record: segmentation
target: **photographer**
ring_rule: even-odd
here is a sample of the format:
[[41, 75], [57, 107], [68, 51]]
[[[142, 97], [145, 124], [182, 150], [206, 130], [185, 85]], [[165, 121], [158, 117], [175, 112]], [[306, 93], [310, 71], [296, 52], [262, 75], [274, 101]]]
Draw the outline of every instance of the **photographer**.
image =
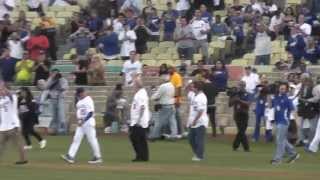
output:
[[[73, 42], [73, 46], [76, 50], [77, 55], [81, 56], [85, 56], [85, 55], [87, 51], [90, 47], [91, 43], [91, 40], [95, 38], [94, 37], [90, 32], [88, 28], [83, 27], [79, 27], [79, 28], [75, 33], [71, 34], [69, 38]], [[82, 23], [81, 21], [80, 23]]]
[[65, 108], [64, 93], [68, 88], [68, 83], [66, 79], [62, 77], [61, 72], [57, 69], [53, 69], [50, 74], [46, 87], [47, 90], [49, 90], [49, 96], [51, 104], [53, 109], [52, 108], [53, 117], [50, 126], [54, 131], [54, 133], [63, 134], [65, 134], [67, 131], [65, 115]]
[[247, 129], [249, 116], [250, 98], [249, 94], [245, 89], [246, 85], [244, 81], [240, 81], [238, 86], [237, 88], [233, 88], [226, 93], [230, 97], [229, 102], [229, 107], [233, 106], [234, 108], [234, 118], [238, 131], [238, 132], [235, 139], [233, 143], [233, 151], [237, 151], [241, 143], [243, 147], [245, 152], [249, 152], [250, 151], [249, 147], [249, 143], [246, 135], [246, 131]]

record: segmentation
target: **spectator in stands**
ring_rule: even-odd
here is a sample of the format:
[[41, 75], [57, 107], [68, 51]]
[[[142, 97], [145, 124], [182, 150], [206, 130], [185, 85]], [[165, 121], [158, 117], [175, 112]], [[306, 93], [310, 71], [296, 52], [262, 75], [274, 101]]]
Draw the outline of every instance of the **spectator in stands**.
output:
[[15, 73], [15, 68], [17, 61], [17, 60], [11, 57], [10, 56], [10, 49], [6, 48], [5, 48], [0, 58], [0, 68], [3, 82], [10, 83], [14, 81]]
[[225, 8], [225, 0], [214, 0], [213, 3], [213, 9], [214, 11], [219, 10], [224, 10]]
[[277, 6], [274, 2], [273, 0], [266, 0], [265, 4], [262, 4], [263, 10], [264, 10], [264, 14], [263, 15], [265, 16], [272, 17], [274, 14], [275, 13], [278, 11], [278, 7]]
[[42, 13], [43, 11], [42, 4], [42, 0], [28, 0], [27, 2], [28, 10], [31, 11], [35, 11], [39, 13]]
[[135, 76], [137, 74], [142, 73], [142, 65], [140, 61], [138, 59], [137, 55], [135, 51], [131, 51], [130, 54], [130, 60], [128, 60], [124, 62], [122, 70], [121, 75], [124, 75], [125, 79], [124, 81], [125, 86], [132, 86], [133, 80], [133, 76]]
[[298, 32], [300, 31], [298, 26], [294, 26], [291, 30], [291, 34], [288, 41], [287, 50], [293, 55], [294, 59], [294, 61], [291, 68], [294, 69], [300, 66], [301, 60], [305, 52], [306, 42], [305, 44], [304, 37]]
[[255, 64], [258, 65], [268, 65], [270, 64], [272, 49], [272, 45], [270, 36], [268, 35], [265, 27], [263, 24], [259, 23], [257, 26], [257, 31], [255, 39], [255, 47], [254, 52], [256, 57], [255, 58]]
[[212, 31], [211, 29], [212, 35], [219, 36], [225, 36], [230, 34], [229, 28], [228, 27], [226, 23], [222, 22], [221, 21], [221, 17], [220, 15], [216, 15], [215, 17], [215, 21], [212, 25]]
[[305, 53], [304, 58], [312, 64], [317, 66], [318, 62], [320, 51], [319, 51], [320, 49], [317, 48], [315, 42], [313, 38], [309, 38], [308, 40], [307, 38], [307, 47]]
[[116, 59], [119, 55], [119, 45], [118, 36], [113, 30], [112, 26], [108, 26], [105, 30], [104, 34], [97, 40], [98, 47], [99, 47], [101, 51], [104, 55], [107, 60], [111, 60]]
[[285, 14], [284, 18], [283, 19], [284, 24], [283, 31], [284, 39], [287, 40], [289, 39], [290, 35], [291, 29], [294, 25], [296, 21], [294, 20], [296, 19], [295, 16], [294, 11], [292, 7], [287, 7], [287, 9], [286, 9], [284, 14]]
[[95, 35], [98, 35], [98, 32], [102, 29], [103, 25], [103, 21], [102, 20], [95, 11], [91, 12], [90, 16], [87, 22], [87, 26], [91, 33]]
[[147, 52], [147, 42], [149, 38], [151, 33], [149, 29], [145, 26], [145, 22], [143, 18], [138, 18], [137, 21], [137, 25], [134, 29], [135, 33], [137, 37], [136, 42], [135, 40], [136, 52], [139, 54], [143, 54]]
[[242, 4], [241, 6], [240, 0], [233, 0], [233, 2], [232, 7], [231, 5], [229, 12], [230, 10], [237, 11], [242, 11], [244, 7], [243, 6]]
[[270, 33], [270, 35], [273, 41], [274, 40], [275, 40], [278, 35], [282, 30], [283, 26], [283, 22], [284, 16], [281, 12], [280, 10], [279, 10], [275, 12], [270, 21], [269, 27], [268, 29]]
[[163, 25], [164, 30], [163, 41], [173, 41], [173, 36], [176, 26], [176, 21], [179, 16], [179, 14], [177, 10], [173, 9], [172, 4], [173, 3], [169, 1], [168, 3], [167, 1], [167, 10], [163, 12], [162, 17]]
[[[33, 84], [36, 85], [39, 79], [40, 80], [47, 80], [49, 77], [50, 68], [51, 64], [50, 63], [47, 59], [46, 57], [46, 53], [44, 51], [40, 51], [40, 53], [37, 60], [36, 60], [34, 65], [33, 67], [33, 71], [35, 72]], [[30, 53], [29, 56], [30, 58]]]
[[142, 17], [146, 20], [151, 19], [149, 18], [154, 15], [152, 14], [155, 12], [157, 12], [157, 10], [154, 6], [152, 2], [152, 0], [146, 0], [146, 4], [147, 6], [143, 8], [142, 15]]
[[141, 11], [143, 7], [142, 8], [143, 4], [143, 0], [125, 0], [123, 4], [120, 8], [120, 12], [124, 12], [126, 9], [130, 9], [134, 10], [135, 14], [141, 14]]
[[13, 31], [15, 30], [13, 25], [10, 19], [10, 15], [9, 14], [5, 14], [2, 21], [1, 22], [2, 28], [0, 30], [1, 30], [0, 43], [5, 44]]
[[74, 12], [70, 20], [70, 28], [71, 34], [72, 34], [78, 31], [78, 30], [80, 26], [82, 27], [86, 26], [84, 24], [84, 21], [81, 21], [80, 18], [80, 14], [76, 12]]
[[76, 60], [75, 61], [74, 64], [76, 65], [75, 69], [76, 70], [71, 73], [75, 76], [75, 84], [78, 85], [88, 85], [88, 61], [84, 60], [79, 60], [77, 56], [78, 55], [74, 55], [76, 56], [71, 58]]
[[17, 62], [15, 69], [16, 75], [16, 83], [24, 85], [31, 85], [32, 83], [32, 74], [34, 63], [34, 61], [30, 60], [29, 57], [29, 53], [26, 51], [24, 51], [22, 60]]
[[226, 90], [228, 81], [228, 71], [225, 65], [222, 61], [217, 61], [215, 65], [212, 69], [210, 80], [214, 86], [217, 90], [219, 92], [224, 92]]
[[125, 15], [122, 13], [121, 12], [118, 16], [118, 18], [114, 20], [113, 21], [112, 23], [114, 32], [115, 32], [119, 35], [123, 30], [124, 32], [124, 25], [126, 24], [125, 19]]
[[245, 13], [249, 15], [249, 16], [255, 14], [255, 12], [260, 12], [258, 13], [263, 14], [264, 12], [264, 10], [261, 4], [256, 0], [250, 0], [250, 4], [246, 7], [245, 8]]
[[10, 15], [12, 11], [13, 11], [16, 6], [16, 2], [13, 0], [1, 0], [0, 9], [0, 21], [3, 21], [4, 20], [4, 16], [7, 14]]
[[202, 15], [200, 10], [196, 10], [194, 19], [191, 22], [191, 27], [195, 38], [194, 45], [195, 50], [198, 51], [201, 49], [202, 56], [206, 59], [206, 63], [209, 64], [208, 59], [209, 58], [208, 53], [208, 47], [207, 34], [209, 30], [210, 32], [210, 27], [208, 23], [207, 23], [201, 19], [201, 15]]
[[[205, 21], [205, 22], [209, 24], [210, 28], [211, 26], [212, 28], [213, 18], [211, 13], [207, 11], [207, 8], [203, 3], [200, 7], [201, 15], [201, 19]], [[210, 31], [206, 34], [208, 34], [208, 42], [211, 42], [211, 31]]]
[[20, 11], [19, 12], [18, 18], [15, 22], [15, 24], [16, 28], [20, 28], [27, 29], [27, 28], [30, 24], [30, 21], [27, 20], [26, 13], [26, 12], [22, 10]]
[[50, 76], [47, 82], [46, 87], [46, 88], [49, 92], [50, 100], [52, 107], [53, 116], [52, 121], [50, 125], [50, 127], [53, 131], [54, 134], [66, 134], [68, 130], [67, 129], [67, 124], [65, 116], [65, 93], [68, 89], [68, 82], [62, 75], [58, 69], [54, 69], [52, 70], [51, 71]]
[[298, 17], [298, 24], [303, 36], [310, 36], [312, 32], [312, 26], [309, 24], [305, 22], [305, 16], [302, 14], [301, 13]]
[[42, 30], [43, 36], [44, 34], [47, 38], [49, 42], [48, 52], [48, 57], [50, 57], [52, 61], [56, 61], [57, 59], [57, 52], [58, 48], [56, 44], [56, 24], [52, 17], [47, 17], [43, 12], [41, 15], [40, 13], [41, 23], [40, 21], [40, 26]]
[[19, 34], [16, 32], [15, 32], [11, 34], [10, 39], [9, 38], [7, 45], [8, 43], [8, 47], [10, 50], [10, 55], [11, 57], [16, 59], [17, 60], [21, 60], [23, 56], [24, 50], [24, 43], [29, 39], [29, 35], [21, 39]]
[[105, 73], [104, 75], [105, 69], [104, 62], [100, 55], [94, 55], [91, 60], [88, 69], [88, 84], [90, 85], [97, 86], [101, 85], [105, 85]]
[[168, 70], [170, 77], [170, 81], [173, 85], [175, 89], [175, 96], [174, 94], [175, 102], [175, 119], [177, 123], [178, 133], [178, 137], [182, 137], [181, 136], [184, 132], [182, 131], [184, 131], [182, 123], [182, 120], [180, 112], [180, 108], [182, 101], [182, 96], [183, 80], [182, 76], [177, 72], [175, 67], [171, 66], [168, 69]]
[[72, 0], [53, 0], [53, 3], [51, 0], [50, 4], [53, 6], [69, 6], [70, 5], [69, 1], [72, 2]]
[[85, 56], [85, 55], [87, 51], [90, 47], [91, 43], [91, 40], [95, 38], [94, 37], [90, 32], [89, 29], [88, 29], [84, 27], [79, 27], [79, 29], [74, 33], [69, 36], [71, 41], [73, 42], [73, 46], [76, 50], [77, 55], [80, 56]]
[[123, 60], [125, 60], [129, 59], [130, 52], [132, 51], [136, 51], [135, 42], [137, 38], [135, 31], [131, 30], [130, 30], [128, 25], [124, 25], [124, 31], [121, 31], [119, 35], [119, 40], [122, 44], [121, 46], [120, 55]]
[[187, 12], [190, 8], [191, 7], [190, 2], [189, 0], [177, 0], [176, 6], [176, 10], [179, 12], [179, 16], [181, 17], [186, 16]]
[[193, 58], [193, 52], [194, 50], [193, 45], [193, 41], [194, 37], [193, 32], [191, 27], [188, 23], [186, 17], [181, 17], [180, 20], [180, 24], [176, 29], [174, 35], [174, 39], [176, 43], [178, 53], [181, 60], [192, 60]]
[[137, 18], [138, 17], [134, 16], [134, 12], [130, 9], [127, 9], [125, 12], [126, 19], [126, 23], [129, 25], [130, 29], [134, 29], [136, 27], [137, 23]]
[[46, 51], [49, 47], [49, 42], [47, 37], [42, 35], [41, 36], [41, 31], [39, 27], [37, 27], [33, 30], [32, 35], [28, 41], [26, 47], [28, 51], [29, 49], [29, 54], [31, 59], [35, 61], [37, 61], [37, 60], [39, 57], [40, 52], [46, 52]]
[[152, 9], [151, 11], [151, 15], [148, 17], [147, 22], [147, 26], [150, 31], [150, 36], [149, 40], [152, 41], [159, 41], [160, 39], [160, 28], [161, 20], [157, 14], [157, 11]]
[[197, 77], [195, 78], [197, 79], [202, 79], [202, 75], [203, 76], [209, 73], [205, 66], [205, 61], [203, 60], [199, 60], [197, 63], [197, 68], [192, 71], [190, 75], [191, 76]]

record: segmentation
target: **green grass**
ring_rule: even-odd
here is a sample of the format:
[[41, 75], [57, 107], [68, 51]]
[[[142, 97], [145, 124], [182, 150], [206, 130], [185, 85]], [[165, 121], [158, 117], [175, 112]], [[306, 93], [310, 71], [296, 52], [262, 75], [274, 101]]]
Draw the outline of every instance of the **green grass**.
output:
[[150, 143], [150, 153], [151, 161], [147, 163], [141, 163], [135, 164], [130, 161], [133, 157], [132, 149], [127, 137], [120, 136], [114, 137], [109, 136], [99, 137], [104, 158], [104, 165], [92, 166], [85, 162], [91, 158], [89, 146], [84, 140], [77, 155], [77, 163], [74, 165], [69, 165], [65, 163], [59, 158], [60, 154], [66, 153], [72, 137], [48, 137], [48, 148], [45, 150], [40, 150], [36, 148], [28, 152], [29, 164], [25, 166], [16, 166], [12, 164], [16, 159], [16, 151], [10, 148], [6, 151], [0, 166], [0, 180], [36, 180], [40, 179], [47, 180], [118, 180], [189, 180], [215, 179], [224, 180], [299, 180], [311, 179], [315, 180], [320, 177], [320, 160], [318, 155], [311, 155], [303, 153], [303, 149], [298, 149], [301, 153], [302, 157], [294, 165], [283, 164], [279, 166], [271, 166], [269, 163], [273, 153], [274, 145], [261, 143], [252, 144], [252, 152], [248, 153], [242, 152], [233, 152], [231, 149], [231, 139], [216, 139], [208, 138], [206, 146], [206, 160], [197, 163], [191, 162], [192, 154], [189, 145], [186, 141], [172, 142], [162, 142]]

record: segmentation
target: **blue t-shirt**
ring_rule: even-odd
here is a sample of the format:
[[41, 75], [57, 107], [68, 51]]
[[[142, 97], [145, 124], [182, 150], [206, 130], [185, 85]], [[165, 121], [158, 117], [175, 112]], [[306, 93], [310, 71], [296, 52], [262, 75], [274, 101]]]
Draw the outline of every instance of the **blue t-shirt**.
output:
[[15, 72], [15, 68], [17, 61], [16, 59], [9, 57], [10, 58], [6, 58], [0, 59], [0, 63], [1, 73], [3, 80], [3, 81], [8, 82], [13, 82], [14, 80]]
[[169, 10], [171, 11], [165, 11], [162, 16], [164, 23], [164, 32], [167, 33], [173, 33], [175, 31], [176, 25], [176, 19], [177, 19], [179, 15], [178, 11], [174, 10]]
[[102, 50], [103, 54], [110, 56], [119, 54], [120, 51], [119, 46], [118, 35], [114, 32], [113, 32], [109, 35], [105, 35], [99, 38], [98, 40], [98, 44], [103, 44], [103, 46], [104, 46]]

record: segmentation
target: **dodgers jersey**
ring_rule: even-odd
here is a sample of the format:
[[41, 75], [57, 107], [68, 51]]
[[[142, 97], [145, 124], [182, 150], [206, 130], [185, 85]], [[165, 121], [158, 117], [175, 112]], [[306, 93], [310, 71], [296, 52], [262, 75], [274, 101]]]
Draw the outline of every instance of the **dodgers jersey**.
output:
[[79, 119], [84, 120], [88, 115], [91, 111], [93, 113], [92, 117], [83, 124], [88, 124], [92, 126], [95, 126], [96, 124], [94, 117], [94, 103], [91, 97], [90, 96], [86, 96], [86, 97], [78, 101], [76, 105], [77, 111], [77, 115], [76, 113], [77, 119]]
[[10, 96], [1, 96], [0, 99], [0, 131], [6, 131], [11, 130], [15, 128], [20, 127], [20, 122], [18, 116], [17, 95], [12, 95]]

